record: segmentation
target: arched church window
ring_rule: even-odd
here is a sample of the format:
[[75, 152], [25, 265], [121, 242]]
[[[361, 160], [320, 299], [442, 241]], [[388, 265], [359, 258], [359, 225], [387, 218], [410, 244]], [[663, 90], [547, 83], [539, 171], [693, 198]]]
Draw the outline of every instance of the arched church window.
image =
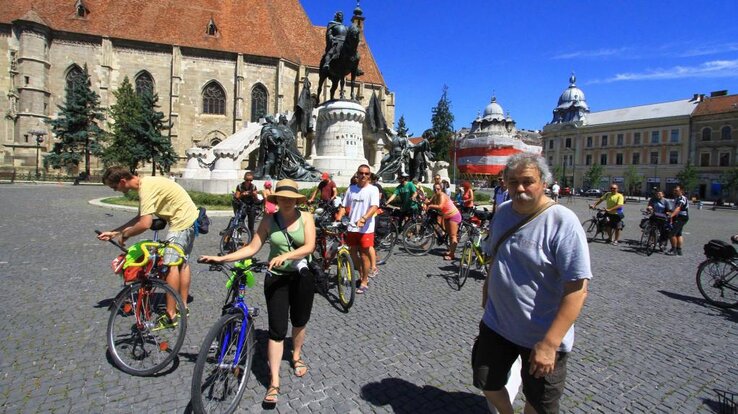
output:
[[731, 135], [731, 127], [729, 126], [724, 126], [721, 130], [721, 139], [724, 140], [729, 140], [732, 138]]
[[251, 95], [251, 122], [256, 122], [267, 114], [267, 101], [268, 95], [266, 87], [260, 84], [258, 84], [253, 87]]
[[221, 86], [214, 81], [213, 81], [206, 85], [203, 91], [203, 113], [208, 114], [212, 114], [225, 115], [225, 92]]
[[135, 79], [135, 89], [137, 94], [141, 95], [145, 93], [154, 94], [154, 84], [152, 76], [146, 71], [143, 71], [137, 75]]
[[73, 89], [77, 86], [81, 85], [85, 82], [85, 78], [83, 70], [77, 65], [73, 65], [68, 71], [65, 79], [66, 81], [66, 85], [69, 90]]

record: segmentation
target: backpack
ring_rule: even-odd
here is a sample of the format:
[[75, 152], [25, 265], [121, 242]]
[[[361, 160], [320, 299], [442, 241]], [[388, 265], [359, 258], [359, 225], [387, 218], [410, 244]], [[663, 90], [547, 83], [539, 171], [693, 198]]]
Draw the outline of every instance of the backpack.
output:
[[197, 208], [199, 212], [195, 224], [195, 230], [196, 234], [207, 234], [209, 231], [209, 226], [211, 222], [210, 218], [206, 215], [206, 208], [202, 207]]
[[735, 248], [729, 244], [721, 240], [713, 239], [704, 245], [704, 252], [705, 256], [712, 259], [716, 259], [729, 260], [733, 258], [737, 255]]

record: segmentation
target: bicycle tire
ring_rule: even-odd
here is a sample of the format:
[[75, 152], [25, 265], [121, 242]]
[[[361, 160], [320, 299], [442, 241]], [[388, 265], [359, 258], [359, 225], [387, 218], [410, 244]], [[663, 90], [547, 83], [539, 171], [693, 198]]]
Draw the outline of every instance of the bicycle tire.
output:
[[648, 233], [648, 237], [646, 243], [646, 255], [648, 256], [652, 255], [655, 250], [658, 243], [659, 236], [658, 231], [655, 227], [652, 227]]
[[700, 292], [707, 302], [721, 308], [734, 308], [738, 307], [738, 269], [733, 263], [718, 259], [708, 259], [700, 264], [696, 276], [696, 282]]
[[472, 245], [471, 241], [467, 241], [462, 249], [457, 277], [457, 287], [459, 291], [462, 288], [466, 281], [468, 277], [470, 271], [475, 259], [474, 249]]
[[353, 275], [350, 255], [348, 249], [339, 249], [336, 255], [336, 279], [338, 294], [338, 299], [345, 311], [351, 308], [355, 298], [355, 288], [353, 280]]
[[392, 221], [390, 224], [390, 231], [382, 237], [375, 237], [375, 241], [376, 261], [377, 265], [382, 265], [386, 263], [390, 256], [391, 256], [398, 237], [397, 227]]
[[229, 227], [224, 233], [220, 240], [219, 247], [221, 254], [228, 254], [234, 252], [247, 245], [251, 241], [252, 235], [248, 228], [242, 224], [239, 224], [235, 227]]
[[210, 329], [203, 342], [194, 367], [191, 389], [191, 399], [193, 411], [197, 413], [232, 413], [236, 410], [245, 390], [251, 374], [255, 344], [254, 324], [251, 318], [247, 318], [247, 330], [240, 356], [238, 361], [234, 361], [240, 331], [243, 327], [244, 316], [242, 312], [224, 314]]
[[432, 226], [420, 222], [416, 222], [407, 227], [403, 233], [403, 245], [407, 253], [414, 256], [419, 256], [427, 254], [432, 249], [436, 242], [436, 236]]
[[650, 224], [647, 224], [645, 228], [642, 229], [642, 232], [639, 245], [645, 249], [648, 240], [648, 236], [650, 232]]
[[471, 241], [472, 229], [472, 225], [468, 223], [462, 221], [459, 225], [457, 235], [457, 240], [456, 253], [463, 249], [467, 241]]
[[596, 220], [590, 219], [583, 222], [582, 225], [585, 231], [587, 237], [587, 241], [590, 242], [594, 241], [598, 233], [599, 233]]
[[[187, 317], [178, 317], [176, 327], [155, 330], [159, 317], [166, 315], [166, 295], [170, 293], [175, 299], [177, 309], [185, 309], [184, 304], [179, 294], [164, 281], [157, 279], [150, 279], [127, 285], [111, 305], [108, 325], [106, 330], [107, 344], [110, 355], [116, 366], [126, 373], [137, 376], [145, 376], [155, 374], [169, 364], [175, 357], [183, 345], [187, 327]], [[140, 324], [136, 317], [137, 312], [140, 316]]]

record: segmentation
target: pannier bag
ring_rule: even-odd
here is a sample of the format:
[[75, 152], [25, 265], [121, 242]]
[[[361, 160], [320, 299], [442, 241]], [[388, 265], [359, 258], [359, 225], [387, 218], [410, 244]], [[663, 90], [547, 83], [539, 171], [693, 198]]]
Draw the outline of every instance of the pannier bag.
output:
[[736, 256], [736, 251], [734, 247], [727, 243], [721, 240], [711, 240], [706, 244], [704, 246], [704, 254], [709, 258], [721, 259], [728, 260]]
[[387, 235], [391, 230], [391, 216], [388, 214], [380, 214], [375, 217], [375, 233], [380, 236]]

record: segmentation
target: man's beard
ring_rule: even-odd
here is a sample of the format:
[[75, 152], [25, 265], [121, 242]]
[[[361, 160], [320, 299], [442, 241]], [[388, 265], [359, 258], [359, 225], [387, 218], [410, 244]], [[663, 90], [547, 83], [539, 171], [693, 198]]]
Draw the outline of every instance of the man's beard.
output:
[[533, 201], [534, 199], [533, 197], [523, 192], [519, 192], [521, 193], [517, 193], [514, 195], [514, 199], [521, 201]]

